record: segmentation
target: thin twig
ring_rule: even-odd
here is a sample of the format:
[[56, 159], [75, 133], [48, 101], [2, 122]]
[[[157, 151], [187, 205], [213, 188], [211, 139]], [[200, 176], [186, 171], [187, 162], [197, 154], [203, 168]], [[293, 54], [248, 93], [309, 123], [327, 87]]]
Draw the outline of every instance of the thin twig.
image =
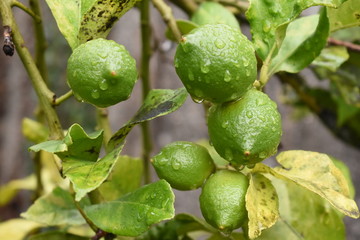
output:
[[[143, 0], [140, 5], [141, 23], [142, 56], [141, 61], [141, 69], [140, 74], [142, 82], [142, 97], [143, 101], [144, 101], [151, 88], [150, 85], [150, 61], [152, 52], [151, 51], [150, 41], [151, 39], [150, 14], [149, 6], [150, 0]], [[151, 137], [148, 122], [143, 122], [141, 125], [143, 141], [143, 149], [142, 156], [144, 167], [144, 181], [146, 184], [151, 182], [150, 165], [149, 167], [150, 158], [150, 154], [152, 147]]]
[[170, 1], [181, 9], [190, 16], [197, 10], [198, 6], [196, 2], [192, 0], [170, 0]]
[[98, 129], [102, 129], [104, 132], [103, 142], [105, 147], [106, 147], [106, 145], [109, 141], [112, 135], [112, 132], [108, 116], [108, 112], [106, 108], [97, 108], [97, 119]]
[[11, 7], [17, 7], [22, 10], [28, 14], [37, 22], [41, 22], [41, 17], [34, 12], [30, 9], [20, 2], [16, 1], [13, 1], [11, 5]]
[[178, 43], [181, 39], [182, 35], [176, 23], [176, 21], [173, 15], [172, 10], [163, 0], [152, 0], [152, 1], [154, 5], [160, 13], [164, 21], [168, 26]]
[[328, 38], [327, 43], [328, 41], [328, 44], [332, 45], [343, 46], [350, 50], [358, 52], [360, 52], [360, 45], [345, 41], [339, 40], [332, 38]]

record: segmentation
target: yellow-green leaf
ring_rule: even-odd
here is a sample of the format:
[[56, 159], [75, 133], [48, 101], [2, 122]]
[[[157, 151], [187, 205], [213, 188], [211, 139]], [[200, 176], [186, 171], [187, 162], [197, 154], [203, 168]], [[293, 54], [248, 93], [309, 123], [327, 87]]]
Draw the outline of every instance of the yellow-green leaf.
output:
[[278, 206], [278, 197], [275, 189], [269, 179], [258, 173], [250, 174], [250, 178], [249, 187], [246, 196], [246, 208], [248, 212], [248, 217], [249, 219], [248, 226], [249, 227], [248, 234], [251, 240], [259, 236], [260, 236], [262, 230], [266, 229], [274, 225], [277, 220], [279, 216]]
[[19, 179], [11, 181], [5, 185], [1, 186], [0, 187], [0, 206], [2, 206], [6, 204], [12, 200], [14, 198], [18, 191], [23, 189], [30, 190], [34, 190], [36, 187], [36, 179], [34, 175], [30, 175], [22, 179]]
[[344, 3], [338, 8], [337, 9], [329, 8], [328, 9], [328, 15], [330, 23], [330, 30], [332, 31], [336, 31], [340, 29], [352, 27], [356, 26], [360, 26], [360, 1], [358, 0], [349, 0]]
[[315, 152], [297, 150], [281, 152], [277, 157], [277, 160], [283, 167], [277, 167], [273, 169], [276, 174], [289, 179], [301, 186], [307, 188], [307, 189], [316, 193], [328, 201], [342, 213], [353, 218], [359, 218], [359, 211], [355, 201], [349, 198], [349, 188], [345, 178], [339, 169], [334, 164], [328, 155]]
[[33, 230], [42, 226], [42, 225], [39, 224], [35, 222], [24, 219], [17, 218], [4, 222], [0, 223], [0, 239], [9, 240], [23, 240], [25, 236]]

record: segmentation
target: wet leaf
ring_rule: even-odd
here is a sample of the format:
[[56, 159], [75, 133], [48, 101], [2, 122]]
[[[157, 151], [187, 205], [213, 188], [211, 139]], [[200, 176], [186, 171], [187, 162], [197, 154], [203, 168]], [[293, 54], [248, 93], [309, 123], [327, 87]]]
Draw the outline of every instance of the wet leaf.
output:
[[323, 240], [321, 239], [338, 240], [345, 239], [345, 227], [342, 218], [332, 206], [322, 198], [316, 194], [292, 182], [280, 180], [281, 179], [271, 178], [272, 182], [276, 189], [279, 196], [279, 208], [281, 216], [275, 225], [272, 227], [263, 231], [261, 236], [257, 239], [261, 240], [272, 239], [298, 240], [302, 239]]
[[42, 226], [42, 225], [39, 224], [35, 222], [24, 219], [16, 218], [3, 222], [0, 223], [0, 239], [22, 240], [32, 231]]
[[46, 0], [47, 3], [52, 12], [60, 30], [72, 49], [74, 49], [81, 44], [92, 39], [100, 38], [104, 38], [107, 36], [115, 22], [136, 3], [136, 0], [80, 0], [76, 1], [70, 0]]
[[285, 37], [279, 50], [277, 55], [273, 59], [270, 68], [271, 74], [281, 71], [285, 71], [294, 73], [298, 72], [307, 66], [320, 54], [321, 50], [325, 47], [329, 33], [329, 23], [325, 12], [324, 11], [319, 15], [314, 15], [300, 18], [290, 23], [287, 28]]
[[328, 201], [337, 209], [344, 214], [355, 219], [359, 217], [359, 211], [355, 201], [349, 198], [350, 197], [349, 188], [345, 178], [337, 167], [333, 163], [328, 155], [314, 152], [297, 150], [281, 152], [277, 157], [277, 161], [283, 166], [272, 169], [276, 174], [288, 179], [309, 190], [312, 191]]
[[331, 7], [331, 8], [340, 6], [345, 0], [280, 0], [276, 1], [266, 0], [250, 0], [250, 6], [246, 13], [246, 16], [250, 23], [253, 40], [255, 44], [256, 50], [261, 59], [265, 61], [265, 59], [276, 42], [280, 43], [285, 35], [284, 33], [287, 24], [296, 19], [302, 11], [309, 7], [319, 5]]
[[147, 96], [142, 105], [133, 118], [112, 136], [108, 144], [108, 149], [112, 149], [116, 146], [122, 143], [128, 134], [134, 126], [140, 123], [151, 120], [158, 117], [163, 116], [175, 111], [180, 108], [187, 98], [188, 94], [185, 88], [180, 88], [175, 90], [167, 89], [154, 89], [149, 92]]
[[143, 173], [143, 163], [142, 159], [138, 158], [134, 158], [127, 156], [120, 156], [116, 164], [115, 165], [113, 170], [108, 179], [101, 185], [99, 189], [103, 197], [108, 201], [114, 200], [119, 198], [125, 194], [135, 190], [141, 186], [141, 184]]
[[257, 173], [250, 175], [249, 187], [246, 194], [246, 208], [248, 212], [248, 216], [249, 220], [248, 225], [248, 236], [252, 239], [256, 238], [261, 235], [261, 231], [270, 227], [275, 224], [279, 216], [278, 206], [278, 197], [275, 189], [269, 179], [267, 179], [264, 175]]
[[358, 0], [348, 0], [342, 4], [339, 8], [335, 9], [328, 9], [328, 15], [330, 22], [330, 30], [332, 31], [336, 31], [340, 29], [352, 27], [356, 26], [360, 26], [360, 1]]
[[29, 176], [22, 179], [13, 180], [4, 185], [0, 186], [0, 206], [4, 206], [8, 203], [15, 197], [19, 190], [35, 190], [36, 186], [36, 179], [34, 175]]
[[[41, 197], [34, 202], [27, 211], [21, 214], [21, 216], [29, 220], [43, 224], [52, 226], [57, 225], [77, 225], [84, 224], [85, 221], [77, 209], [73, 198], [69, 192], [57, 187], [52, 192]], [[79, 203], [82, 208], [90, 204], [89, 199], [84, 199]]]
[[85, 212], [89, 219], [97, 226], [104, 231], [124, 236], [137, 236], [145, 232], [151, 225], [167, 219], [174, 217], [174, 195], [169, 184], [164, 179], [148, 185], [146, 185], [135, 191], [124, 196], [118, 200], [85, 207]]
[[312, 62], [312, 65], [319, 67], [323, 67], [333, 72], [335, 72], [342, 64], [348, 60], [349, 56], [346, 47], [340, 46], [329, 46], [331, 47], [324, 48], [321, 52], [319, 56]]
[[[182, 35], [188, 34], [190, 31], [198, 27], [198, 25], [190, 21], [186, 20], [179, 19], [175, 21]], [[177, 42], [180, 40], [178, 39], [176, 39], [172, 32], [168, 27], [165, 32], [165, 36], [170, 40]]]

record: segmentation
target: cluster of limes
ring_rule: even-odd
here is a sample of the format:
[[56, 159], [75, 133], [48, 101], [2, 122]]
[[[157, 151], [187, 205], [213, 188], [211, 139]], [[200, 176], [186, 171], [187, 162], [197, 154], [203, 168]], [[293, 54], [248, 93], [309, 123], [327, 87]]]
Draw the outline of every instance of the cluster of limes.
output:
[[[229, 232], [242, 226], [247, 216], [245, 204], [245, 198], [248, 186], [248, 178], [242, 173], [238, 171], [245, 166], [251, 168], [257, 163], [275, 154], [281, 138], [281, 119], [275, 103], [264, 93], [254, 88], [253, 84], [257, 77], [257, 63], [254, 49], [251, 42], [242, 34], [238, 25], [234, 25], [231, 17], [222, 18], [224, 23], [217, 24], [214, 9], [220, 9], [217, 3], [206, 3], [193, 16], [193, 21], [200, 25], [182, 38], [177, 48], [174, 61], [176, 72], [195, 102], [199, 103], [205, 100], [212, 103], [207, 116], [208, 131], [211, 143], [220, 156], [229, 162], [236, 170], [217, 170], [206, 148], [190, 142], [175, 142], [166, 146], [152, 160], [153, 165], [159, 177], [168, 181], [172, 187], [181, 190], [188, 190], [195, 189], [201, 186], [200, 205], [202, 213], [207, 222], [222, 231]], [[207, 22], [212, 24], [203, 24], [204, 17]]]

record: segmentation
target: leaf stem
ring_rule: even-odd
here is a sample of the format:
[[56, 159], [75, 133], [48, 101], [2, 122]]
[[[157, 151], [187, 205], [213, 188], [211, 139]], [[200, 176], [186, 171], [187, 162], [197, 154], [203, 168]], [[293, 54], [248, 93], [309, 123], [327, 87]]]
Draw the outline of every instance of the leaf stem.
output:
[[198, 7], [197, 3], [193, 0], [170, 0], [171, 2], [180, 8], [187, 14], [190, 16], [196, 11]]
[[13, 2], [12, 0], [11, 7], [16, 7], [22, 10], [28, 14], [33, 18], [35, 22], [41, 22], [41, 19], [39, 15], [31, 9], [30, 9], [20, 2], [16, 0], [14, 0]]
[[12, 31], [12, 36], [16, 49], [31, 80], [35, 91], [39, 100], [40, 106], [44, 112], [51, 133], [50, 137], [53, 139], [58, 139], [64, 137], [63, 133], [58, 116], [55, 110], [52, 105], [53, 97], [54, 99], [55, 94], [49, 90], [44, 81], [29, 51], [25, 46], [24, 40], [19, 30], [12, 12], [11, 9], [11, 4], [14, 2], [10, 0], [0, 0], [0, 13], [4, 26], [8, 26]]
[[35, 201], [37, 199], [43, 194], [43, 185], [41, 172], [42, 168], [41, 155], [41, 150], [40, 152], [36, 152], [33, 157], [34, 167], [35, 174], [36, 178], [36, 187], [35, 192], [33, 197]]
[[343, 41], [336, 39], [332, 38], [328, 38], [327, 43], [328, 41], [328, 44], [332, 45], [343, 46], [352, 51], [360, 52], [360, 46], [359, 44], [355, 44], [351, 42]]
[[[112, 132], [108, 117], [108, 112], [106, 108], [97, 108], [97, 117], [98, 129], [103, 129], [104, 133], [103, 141], [105, 148], [106, 146], [112, 136]], [[108, 150], [107, 151], [108, 153]]]
[[155, 7], [160, 13], [164, 21], [168, 26], [178, 43], [181, 39], [182, 35], [176, 23], [176, 21], [173, 15], [172, 10], [163, 0], [152, 0], [153, 3]]
[[[149, 7], [150, 3], [150, 0], [143, 0], [140, 5], [141, 23], [141, 35], [142, 49], [141, 68], [140, 75], [142, 82], [142, 96], [143, 102], [150, 90], [150, 61], [152, 52], [151, 51], [150, 41], [151, 39], [150, 16], [150, 11]], [[144, 183], [147, 184], [151, 182], [150, 163], [150, 153], [152, 149], [151, 134], [150, 136], [149, 123], [144, 121], [141, 125], [143, 140], [143, 148], [142, 157], [144, 165]]]

